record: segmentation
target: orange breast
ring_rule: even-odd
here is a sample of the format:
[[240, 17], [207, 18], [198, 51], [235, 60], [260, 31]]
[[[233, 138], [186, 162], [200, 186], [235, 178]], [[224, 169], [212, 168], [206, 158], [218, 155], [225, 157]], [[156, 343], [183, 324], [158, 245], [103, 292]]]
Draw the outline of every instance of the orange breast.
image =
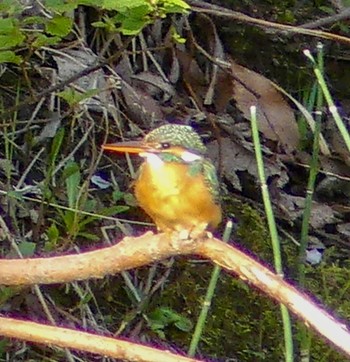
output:
[[180, 231], [185, 229], [190, 231], [194, 228], [202, 224], [204, 230], [207, 226], [214, 228], [221, 222], [221, 207], [215, 203], [212, 195], [206, 185], [202, 174], [192, 176], [188, 174], [186, 165], [179, 163], [165, 163], [155, 170], [148, 162], [142, 165], [139, 177], [135, 184], [135, 195], [140, 205], [154, 221], [159, 229], [163, 231], [175, 230]]

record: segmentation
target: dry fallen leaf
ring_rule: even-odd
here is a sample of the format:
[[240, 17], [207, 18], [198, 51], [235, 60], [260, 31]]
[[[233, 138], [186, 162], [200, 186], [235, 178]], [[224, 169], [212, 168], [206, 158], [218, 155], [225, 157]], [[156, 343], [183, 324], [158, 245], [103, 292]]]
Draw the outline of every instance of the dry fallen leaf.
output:
[[216, 101], [216, 107], [219, 112], [224, 112], [229, 103], [233, 99], [236, 103], [237, 108], [241, 111], [246, 119], [250, 119], [250, 107], [256, 105], [259, 129], [266, 139], [278, 142], [282, 148], [286, 153], [290, 153], [296, 150], [299, 142], [299, 134], [293, 110], [291, 108], [278, 90], [272, 85], [271, 81], [263, 76], [236, 63], [231, 60], [231, 65], [232, 77], [221, 71], [220, 78], [220, 82], [218, 82]]
[[154, 99], [147, 93], [143, 90], [138, 87], [129, 85], [129, 84], [123, 81], [122, 84], [121, 91], [127, 106], [127, 111], [128, 115], [135, 123], [140, 124], [147, 126], [154, 123], [155, 120], [163, 119], [163, 114], [159, 102]]
[[[220, 140], [221, 154], [221, 161], [222, 171], [226, 179], [230, 181], [234, 188], [240, 191], [242, 190], [242, 186], [236, 172], [242, 171], [246, 171], [249, 175], [253, 176], [254, 180], [258, 180], [258, 175], [256, 162], [254, 152], [253, 150], [248, 150], [238, 143], [228, 138], [223, 138]], [[279, 188], [285, 185], [288, 180], [287, 174], [282, 164], [276, 160], [277, 161], [272, 161], [266, 158], [264, 159], [266, 177], [276, 176], [278, 179], [276, 183]], [[219, 146], [217, 141], [214, 141], [207, 145], [209, 157], [218, 165], [219, 163]]]
[[174, 96], [175, 92], [174, 88], [168, 81], [164, 80], [162, 76], [157, 74], [147, 71], [130, 76], [133, 81], [132, 85], [136, 85], [142, 90], [156, 99], [162, 99], [163, 102], [167, 101]]
[[[98, 56], [89, 49], [88, 48], [72, 49], [66, 48], [68, 49], [61, 49], [59, 53], [55, 53], [52, 55], [57, 65], [58, 78], [62, 81], [64, 81], [75, 75], [83, 70], [88, 66], [95, 64], [98, 60]], [[106, 103], [110, 104], [114, 104], [110, 94], [109, 86], [104, 72], [102, 69], [98, 69], [87, 76], [83, 76], [71, 84], [70, 86], [74, 87], [82, 92], [86, 92], [93, 89], [99, 89], [99, 94], [95, 95], [84, 100], [84, 103], [90, 108], [97, 111], [105, 108]], [[116, 80], [119, 84], [119, 79]]]
[[250, 106], [257, 106], [257, 113], [259, 125], [259, 129], [267, 139], [280, 142], [287, 153], [292, 152], [297, 148], [299, 141], [299, 134], [293, 110], [291, 108], [279, 92], [275, 89], [267, 78], [236, 63], [232, 61], [232, 71], [235, 77], [238, 77], [245, 86], [236, 81], [234, 83], [233, 96], [237, 104], [237, 106], [247, 119], [250, 119]]
[[[286, 218], [290, 221], [294, 221], [299, 218], [301, 218], [304, 212], [305, 202], [305, 198], [303, 197], [288, 194], [284, 192], [281, 192], [278, 198], [278, 207], [280, 211], [284, 213]], [[319, 229], [323, 228], [327, 224], [335, 224], [338, 220], [337, 216], [337, 212], [333, 210], [330, 206], [320, 203], [313, 201], [312, 206], [310, 220], [311, 227], [315, 229]]]

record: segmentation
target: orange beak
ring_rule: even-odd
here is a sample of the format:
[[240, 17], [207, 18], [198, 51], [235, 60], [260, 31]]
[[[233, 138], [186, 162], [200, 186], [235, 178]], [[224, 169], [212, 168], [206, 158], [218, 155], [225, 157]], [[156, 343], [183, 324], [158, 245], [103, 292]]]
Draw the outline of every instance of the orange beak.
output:
[[110, 144], [106, 144], [102, 145], [103, 150], [113, 151], [114, 152], [120, 152], [127, 153], [138, 154], [146, 152], [158, 152], [155, 148], [140, 141], [131, 141], [129, 142], [122, 142]]

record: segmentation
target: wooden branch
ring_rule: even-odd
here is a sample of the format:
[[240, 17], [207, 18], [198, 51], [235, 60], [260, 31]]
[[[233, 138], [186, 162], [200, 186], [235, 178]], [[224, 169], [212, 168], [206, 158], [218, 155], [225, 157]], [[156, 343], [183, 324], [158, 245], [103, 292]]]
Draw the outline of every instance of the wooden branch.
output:
[[76, 255], [58, 256], [60, 257], [13, 260], [0, 260], [0, 284], [12, 285], [57, 283], [92, 278], [100, 278], [107, 274], [112, 274], [151, 263], [171, 256], [193, 254], [209, 259], [253, 285], [279, 302], [284, 304], [303, 321], [329, 340], [343, 352], [350, 356], [350, 333], [346, 326], [338, 321], [323, 309], [313, 302], [311, 298], [300, 292], [281, 278], [232, 245], [228, 245], [215, 238], [205, 238], [193, 240], [174, 240], [163, 234], [148, 233], [138, 238], [125, 238], [115, 246]]
[[92, 278], [101, 278], [109, 274], [115, 274], [121, 271], [139, 267], [169, 257], [177, 255], [194, 253], [196, 244], [192, 241], [183, 243], [174, 243], [163, 234], [154, 235], [153, 233], [149, 232], [138, 238], [127, 237], [113, 246], [79, 254], [44, 258], [16, 259], [10, 259], [0, 260], [0, 284], [9, 285], [22, 285], [63, 283], [78, 280], [84, 280]]
[[76, 349], [123, 360], [134, 361], [165, 362], [194, 362], [198, 360], [178, 355], [167, 351], [149, 347], [138, 344], [120, 340], [113, 338], [101, 336], [95, 334], [68, 329], [15, 319], [0, 317], [0, 334], [6, 337], [44, 344], [53, 344], [57, 346]]
[[239, 12], [234, 11], [224, 7], [208, 3], [204, 1], [198, 0], [188, 0], [187, 3], [191, 6], [191, 10], [195, 12], [207, 14], [224, 18], [227, 18], [241, 22], [261, 27], [266, 28], [274, 29], [282, 33], [295, 33], [307, 35], [320, 38], [329, 39], [335, 41], [340, 41], [348, 44], [350, 43], [350, 39], [347, 37], [324, 31], [316, 30], [309, 29], [303, 26], [294, 26], [273, 22], [268, 21], [261, 19], [255, 18]]
[[324, 26], [331, 25], [337, 22], [344, 20], [348, 20], [350, 17], [350, 10], [349, 8], [345, 8], [344, 10], [339, 13], [334, 14], [329, 16], [320, 18], [320, 19], [303, 24], [301, 27], [310, 29], [319, 27]]

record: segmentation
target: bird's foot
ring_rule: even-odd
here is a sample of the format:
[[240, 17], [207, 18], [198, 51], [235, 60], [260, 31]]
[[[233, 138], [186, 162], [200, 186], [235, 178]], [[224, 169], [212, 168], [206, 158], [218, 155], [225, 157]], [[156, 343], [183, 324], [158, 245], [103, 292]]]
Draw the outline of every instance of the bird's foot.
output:
[[207, 232], [206, 230], [207, 226], [207, 223], [200, 223], [190, 228], [192, 229], [180, 229], [180, 228], [172, 233], [174, 238], [176, 238], [180, 240], [187, 240], [192, 239], [194, 240], [205, 237], [211, 237], [207, 235], [209, 233], [212, 237], [211, 233]]
[[206, 229], [208, 225], [205, 221], [194, 226], [191, 230], [189, 234], [189, 236], [190, 238], [196, 240], [194, 239], [208, 238], [212, 237], [212, 234], [206, 230]]
[[206, 230], [208, 224], [203, 222], [196, 225], [189, 229], [185, 229], [179, 228], [175, 230], [170, 231], [169, 234], [171, 241], [173, 245], [183, 244], [186, 240], [190, 242], [195, 241], [199, 239], [204, 239], [211, 238], [213, 237], [212, 233]]
[[181, 240], [186, 240], [190, 239], [190, 231], [185, 229], [181, 230], [178, 232], [174, 232], [176, 233], [178, 238]]

